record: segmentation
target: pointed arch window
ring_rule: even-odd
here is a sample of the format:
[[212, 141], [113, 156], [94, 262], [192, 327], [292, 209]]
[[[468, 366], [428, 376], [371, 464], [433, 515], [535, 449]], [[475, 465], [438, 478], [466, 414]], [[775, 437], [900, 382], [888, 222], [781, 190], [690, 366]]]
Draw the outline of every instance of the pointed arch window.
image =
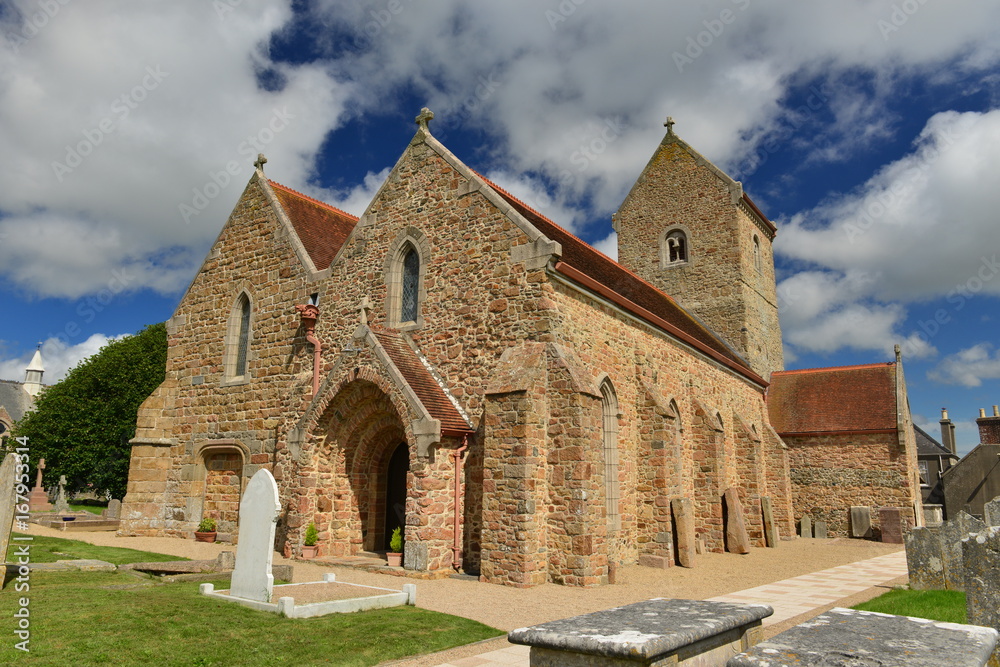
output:
[[402, 264], [402, 287], [399, 322], [413, 322], [417, 321], [420, 280], [420, 257], [417, 251], [411, 244], [407, 244], [404, 248]]
[[753, 256], [754, 266], [758, 274], [762, 272], [762, 268], [761, 251], [759, 237], [755, 234], [753, 237]]
[[689, 263], [689, 249], [687, 233], [683, 229], [677, 228], [673, 228], [666, 231], [661, 238], [661, 245], [660, 250], [662, 267], [669, 267], [683, 265]]
[[243, 290], [235, 300], [230, 315], [226, 336], [226, 344], [223, 383], [238, 383], [248, 380], [250, 376], [249, 367], [252, 327], [252, 319], [253, 307], [249, 294]]
[[431, 264], [431, 246], [425, 235], [416, 227], [407, 227], [390, 245], [384, 264], [384, 273], [387, 288], [385, 305], [386, 325], [404, 330], [414, 330], [423, 326], [423, 313], [427, 300], [426, 284], [428, 268]]
[[612, 384], [609, 379], [605, 379], [600, 386], [602, 402], [602, 423], [605, 481], [605, 499], [607, 526], [610, 531], [617, 531], [621, 529], [621, 520], [619, 511], [620, 497], [619, 468], [618, 433], [618, 401]]

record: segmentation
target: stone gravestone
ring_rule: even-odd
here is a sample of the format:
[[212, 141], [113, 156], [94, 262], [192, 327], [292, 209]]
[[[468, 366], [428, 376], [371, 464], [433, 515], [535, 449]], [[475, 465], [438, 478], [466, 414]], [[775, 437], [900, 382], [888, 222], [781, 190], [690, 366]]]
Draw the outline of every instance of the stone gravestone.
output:
[[871, 514], [869, 506], [852, 506], [850, 510], [851, 536], [854, 538], [871, 538], [873, 534], [871, 523]]
[[774, 523], [772, 502], [770, 497], [761, 497], [761, 504], [765, 541], [767, 547], [774, 548], [778, 546], [778, 541], [779, 537], [777, 528]]
[[799, 525], [799, 533], [801, 537], [812, 537], [812, 526], [810, 517], [808, 515], [804, 515], [800, 520]]
[[815, 538], [826, 539], [828, 538], [828, 533], [827, 522], [824, 520], [817, 520], [814, 522], [813, 531]]
[[[971, 535], [961, 542], [965, 572], [965, 587], [967, 603], [967, 620], [969, 624], [989, 627], [1000, 630], [1000, 527], [990, 527], [980, 533]], [[993, 652], [993, 664], [1000, 664], [1000, 647]]]
[[979, 533], [986, 530], [986, 525], [977, 518], [963, 511], [959, 511], [955, 518], [945, 522], [939, 527], [942, 545], [942, 555], [946, 588], [953, 590], [964, 590], [965, 582], [965, 574], [962, 541], [972, 533]]
[[879, 517], [881, 533], [881, 541], [886, 543], [903, 544], [903, 532], [902, 513], [900, 508], [896, 507], [881, 507], [879, 510]]
[[8, 548], [10, 541], [10, 536], [16, 512], [16, 468], [19, 459], [15, 453], [8, 453], [0, 466], [0, 562], [5, 562]]
[[674, 498], [670, 501], [673, 517], [674, 527], [677, 543], [677, 564], [683, 567], [693, 567], [696, 550], [693, 504], [690, 498]]
[[270, 603], [273, 587], [272, 565], [276, 524], [280, 508], [277, 484], [269, 470], [261, 469], [251, 479], [242, 498], [239, 511], [239, 533], [235, 567], [232, 575], [230, 595]]
[[43, 471], [46, 467], [44, 458], [40, 458], [37, 467], [36, 483], [29, 497], [29, 510], [33, 512], [36, 511], [48, 511], [52, 509], [51, 503], [49, 503], [47, 494], [44, 489], [42, 482], [43, 476]]
[[102, 512], [105, 519], [120, 519], [121, 501], [117, 499], [113, 499], [109, 501], [108, 507]]
[[984, 507], [984, 519], [987, 526], [1000, 526], [1000, 495], [985, 504]]
[[962, 541], [972, 533], [983, 531], [986, 527], [982, 522], [961, 510], [956, 517], [937, 526], [912, 528], [905, 536], [906, 554], [910, 586], [918, 590], [964, 590], [965, 582], [965, 569], [963, 565]]
[[69, 513], [70, 511], [67, 500], [65, 496], [65, 491], [64, 487], [67, 482], [65, 476], [61, 475], [59, 481], [58, 492], [56, 501], [55, 510], [58, 513]]
[[726, 548], [730, 553], [749, 554], [749, 538], [746, 529], [742, 506], [737, 491], [734, 487], [730, 487], [724, 492], [725, 505], [727, 512], [725, 531], [725, 540]]

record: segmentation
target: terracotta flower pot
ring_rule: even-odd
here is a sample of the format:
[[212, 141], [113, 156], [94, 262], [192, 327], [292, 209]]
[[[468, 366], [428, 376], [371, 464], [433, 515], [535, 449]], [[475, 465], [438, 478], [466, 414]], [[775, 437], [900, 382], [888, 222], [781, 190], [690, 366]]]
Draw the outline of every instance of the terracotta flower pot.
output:
[[195, 531], [195, 540], [199, 542], [214, 543], [216, 540], [217, 532], [201, 532]]
[[305, 546], [305, 544], [302, 548], [302, 557], [308, 559], [314, 558], [317, 554], [318, 550], [318, 547], [314, 545], [312, 546]]
[[388, 552], [387, 555], [388, 566], [393, 567], [400, 567], [402, 564], [402, 560], [403, 554], [401, 553]]

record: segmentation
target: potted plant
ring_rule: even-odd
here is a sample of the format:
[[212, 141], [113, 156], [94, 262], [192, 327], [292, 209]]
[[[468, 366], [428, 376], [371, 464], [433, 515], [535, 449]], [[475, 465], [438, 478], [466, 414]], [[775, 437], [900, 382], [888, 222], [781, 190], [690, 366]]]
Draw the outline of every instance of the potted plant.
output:
[[211, 543], [216, 541], [216, 520], [210, 517], [204, 517], [201, 521], [194, 534], [196, 541], [203, 542], [207, 542]]
[[390, 542], [390, 549], [387, 555], [388, 565], [391, 567], [400, 567], [402, 563], [402, 558], [403, 542], [400, 527], [396, 527], [392, 532]]
[[318, 548], [316, 545], [318, 538], [318, 532], [314, 523], [311, 522], [308, 526], [305, 532], [302, 551], [302, 557], [307, 559], [316, 557]]

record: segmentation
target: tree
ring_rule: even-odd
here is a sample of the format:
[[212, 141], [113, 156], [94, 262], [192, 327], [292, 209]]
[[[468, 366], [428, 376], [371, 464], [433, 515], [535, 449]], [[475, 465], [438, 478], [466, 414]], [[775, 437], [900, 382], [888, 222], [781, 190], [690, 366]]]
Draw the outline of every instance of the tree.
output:
[[35, 409], [24, 416], [13, 428], [13, 436], [27, 436], [32, 466], [42, 457], [46, 460], [45, 476], [50, 484], [61, 475], [67, 476], [67, 491], [89, 490], [99, 493], [109, 492], [114, 498], [122, 498], [126, 490], [131, 447], [127, 442], [135, 435], [138, 407], [164, 381], [167, 341], [165, 323], [148, 326], [136, 334], [108, 342], [98, 353], [75, 366], [63, 380], [46, 388], [37, 399]]

